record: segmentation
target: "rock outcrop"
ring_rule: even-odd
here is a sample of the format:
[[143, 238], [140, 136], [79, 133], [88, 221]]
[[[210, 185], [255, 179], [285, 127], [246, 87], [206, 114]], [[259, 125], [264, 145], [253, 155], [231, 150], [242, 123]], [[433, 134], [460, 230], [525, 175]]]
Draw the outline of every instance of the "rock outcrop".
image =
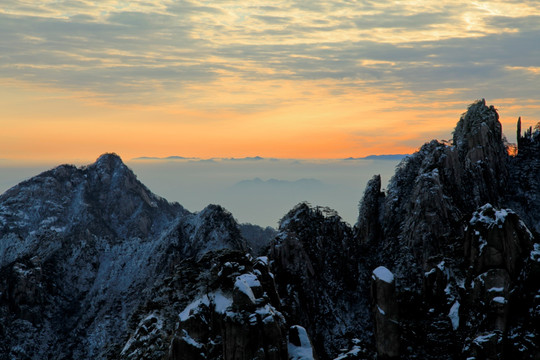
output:
[[[208, 252], [200, 260], [186, 260], [177, 265], [172, 276], [157, 284], [152, 291], [156, 295], [137, 311], [131, 323], [138, 323], [132, 330], [131, 335], [121, 351], [121, 359], [162, 358], [174, 360], [179, 359], [244, 359], [277, 360], [290, 358], [307, 359], [317, 359], [309, 337], [303, 328], [296, 325], [290, 327], [280, 310], [281, 306], [267, 257], [253, 258], [251, 255], [236, 251], [222, 250], [218, 252]], [[299, 352], [304, 353], [310, 351], [311, 357], [297, 357]]]
[[369, 276], [369, 272], [363, 270], [364, 264], [360, 261], [358, 245], [353, 237], [351, 228], [333, 211], [326, 208], [312, 207], [302, 202], [281, 219], [278, 235], [272, 246], [269, 257], [272, 261], [272, 270], [275, 276], [278, 291], [282, 300], [283, 312], [292, 323], [303, 325], [312, 338], [317, 352], [321, 359], [326, 359], [348, 344], [353, 338], [352, 334], [357, 333], [359, 338], [367, 340], [371, 337], [371, 328], [369, 324], [369, 287], [360, 287]]
[[357, 238], [361, 239], [368, 246], [373, 245], [382, 239], [381, 219], [381, 211], [384, 203], [385, 195], [381, 190], [381, 179], [380, 175], [375, 175], [367, 184], [364, 194], [359, 207], [359, 215], [357, 224], [355, 228]]

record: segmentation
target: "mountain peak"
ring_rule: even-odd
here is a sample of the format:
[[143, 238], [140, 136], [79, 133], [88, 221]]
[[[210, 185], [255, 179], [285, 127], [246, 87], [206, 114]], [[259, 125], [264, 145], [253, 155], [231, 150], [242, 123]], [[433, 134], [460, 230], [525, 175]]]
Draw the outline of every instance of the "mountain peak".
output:
[[103, 168], [110, 170], [121, 166], [125, 166], [120, 156], [115, 153], [105, 153], [101, 155], [100, 155], [94, 164], [98, 167]]
[[465, 113], [461, 117], [456, 126], [453, 137], [453, 142], [463, 154], [477, 147], [492, 146], [499, 147], [504, 153], [504, 147], [502, 139], [502, 128], [499, 120], [499, 116], [493, 105], [487, 106], [485, 100], [483, 99], [475, 102], [470, 105]]

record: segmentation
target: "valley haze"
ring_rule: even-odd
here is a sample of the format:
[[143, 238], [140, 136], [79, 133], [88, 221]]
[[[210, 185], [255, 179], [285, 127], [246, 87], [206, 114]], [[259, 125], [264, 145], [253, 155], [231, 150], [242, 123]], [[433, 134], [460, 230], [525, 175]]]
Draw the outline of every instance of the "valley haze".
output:
[[[360, 158], [334, 159], [284, 159], [255, 157], [235, 158], [214, 158], [206, 159], [190, 157], [172, 156], [162, 158], [156, 157], [140, 157], [129, 160], [125, 159], [127, 164], [135, 173], [140, 181], [148, 186], [153, 192], [169, 201], [175, 201], [191, 211], [199, 211], [209, 204], [218, 204], [224, 206], [240, 222], [275, 227], [282, 216], [297, 204], [304, 201], [316, 206], [326, 206], [336, 210], [343, 219], [352, 225], [356, 222], [358, 211], [358, 202], [362, 195], [368, 180], [375, 174], [381, 174], [384, 185], [388, 182], [400, 160], [407, 155], [394, 154], [392, 155], [376, 155]], [[9, 161], [0, 161], [0, 194], [21, 181], [53, 167], [58, 164], [17, 165]]]

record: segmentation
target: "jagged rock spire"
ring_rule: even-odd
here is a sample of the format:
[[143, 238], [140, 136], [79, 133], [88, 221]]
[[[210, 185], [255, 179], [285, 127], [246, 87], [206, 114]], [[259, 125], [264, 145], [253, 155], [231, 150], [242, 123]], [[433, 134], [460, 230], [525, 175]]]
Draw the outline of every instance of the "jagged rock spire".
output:
[[521, 137], [521, 117], [519, 117], [517, 123], [517, 139], [518, 145]]
[[461, 159], [468, 158], [473, 162], [480, 161], [493, 158], [498, 161], [505, 155], [505, 149], [502, 137], [502, 127], [499, 121], [499, 117], [497, 112], [493, 105], [486, 107], [485, 98], [474, 103], [469, 106], [467, 112], [462, 115], [456, 126], [453, 137], [454, 145], [458, 148]]

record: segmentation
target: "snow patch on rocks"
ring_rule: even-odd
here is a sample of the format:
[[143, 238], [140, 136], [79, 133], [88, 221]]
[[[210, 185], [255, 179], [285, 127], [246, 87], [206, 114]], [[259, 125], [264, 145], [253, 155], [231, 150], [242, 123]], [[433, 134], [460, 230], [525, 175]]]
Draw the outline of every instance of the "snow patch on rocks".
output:
[[448, 316], [450, 319], [452, 324], [453, 330], [457, 330], [459, 326], [459, 312], [460, 304], [457, 300], [452, 306], [449, 312]]
[[252, 303], [255, 303], [256, 299], [253, 292], [251, 288], [252, 286], [249, 284], [253, 284], [257, 283], [259, 287], [260, 286], [259, 282], [253, 274], [254, 278], [245, 275], [251, 275], [249, 274], [244, 274], [242, 275], [237, 277], [234, 286], [236, 289], [243, 293], [249, 298]]
[[379, 279], [387, 283], [391, 283], [394, 281], [394, 277], [393, 273], [389, 271], [386, 267], [382, 266], [380, 266], [373, 270], [373, 278], [374, 280]]
[[474, 212], [470, 222], [471, 225], [474, 225], [480, 222], [485, 224], [488, 228], [492, 228], [496, 226], [502, 228], [507, 216], [515, 213], [510, 209], [503, 209], [497, 210], [489, 203], [487, 203], [481, 207], [480, 207], [478, 211]]
[[291, 332], [297, 332], [300, 343], [299, 345], [291, 343], [289, 340], [288, 346], [289, 360], [314, 360], [313, 349], [309, 338], [305, 328], [298, 325], [291, 326]]

